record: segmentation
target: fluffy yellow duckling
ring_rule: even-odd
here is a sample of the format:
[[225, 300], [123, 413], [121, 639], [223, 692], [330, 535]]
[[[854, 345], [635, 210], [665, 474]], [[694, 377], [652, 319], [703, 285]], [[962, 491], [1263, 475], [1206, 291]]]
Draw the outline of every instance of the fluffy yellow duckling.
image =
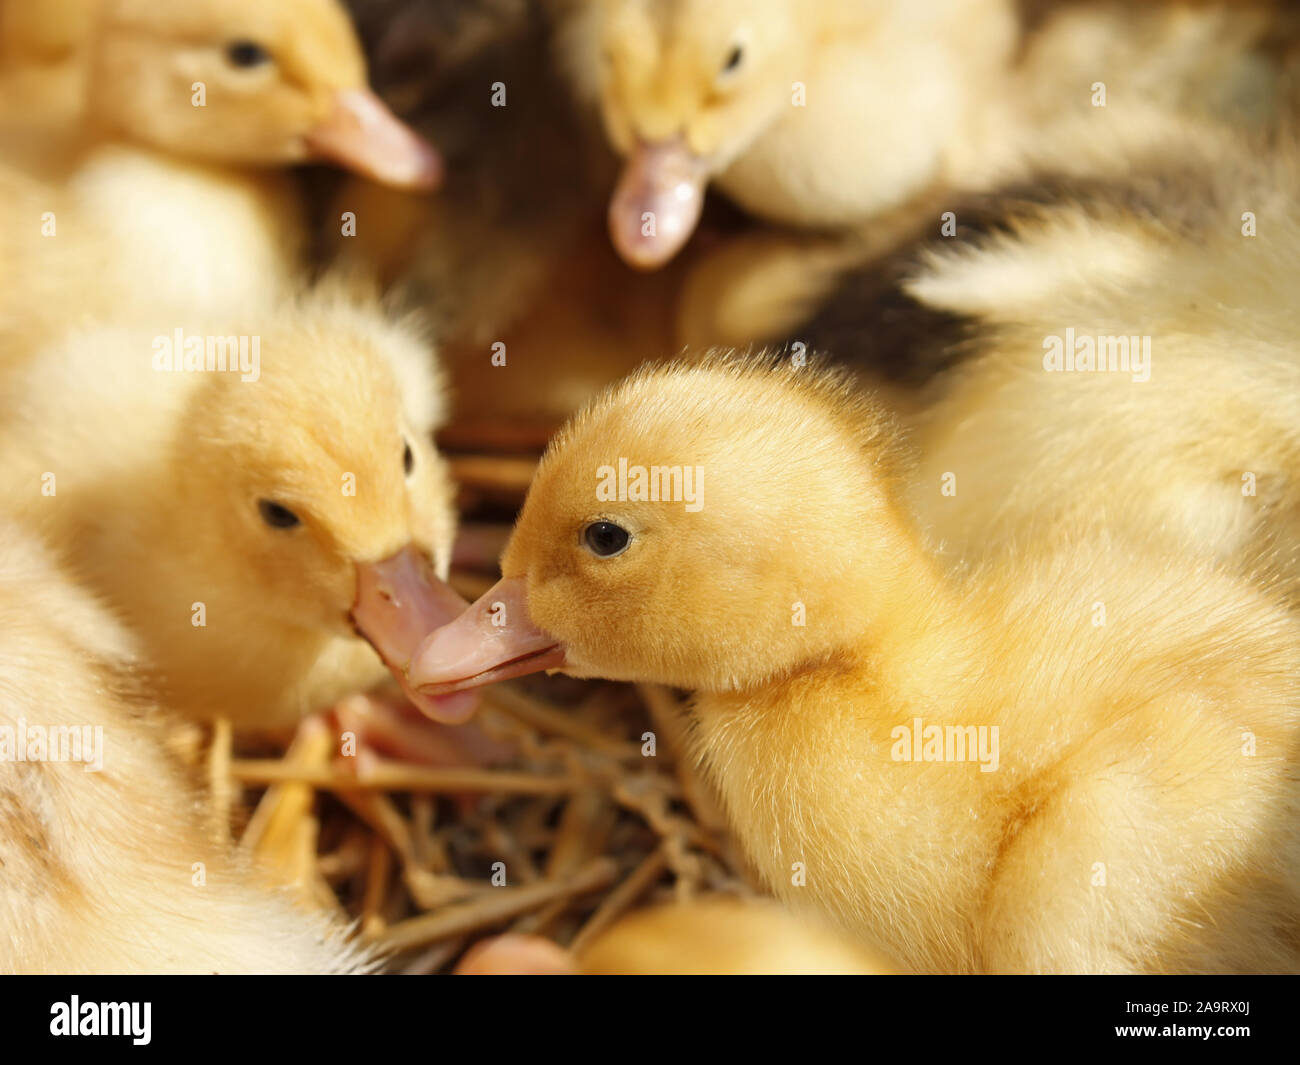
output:
[[0, 228], [6, 235], [0, 322], [32, 313], [33, 292], [73, 265], [74, 275], [61, 283], [58, 312], [65, 317], [84, 311], [86, 299], [117, 311], [142, 292], [193, 308], [248, 301], [284, 291], [298, 270], [302, 230], [298, 199], [287, 176], [271, 168], [327, 159], [394, 186], [428, 188], [438, 179], [441, 163], [431, 148], [397, 119], [367, 87], [364, 60], [350, 21], [336, 0], [209, 0], [177, 5], [145, 0], [103, 0], [87, 50], [85, 121], [40, 138], [27, 130], [5, 139], [7, 167], [0, 183], [6, 202]]
[[1300, 367], [1295, 342], [1300, 320], [1293, 301], [1300, 220], [1293, 193], [1300, 179], [1300, 155], [1291, 144], [1269, 147], [1197, 128], [1139, 150], [1115, 137], [1108, 172], [1056, 173], [1037, 186], [983, 203], [981, 215], [957, 209], [958, 235], [931, 240], [894, 273], [892, 294], [882, 295], [882, 270], [861, 275], [801, 335], [807, 346], [868, 363], [869, 371], [925, 374], [950, 361], [957, 363], [924, 393], [914, 425], [921, 462], [910, 500], [924, 523], [957, 560], [1024, 538], [1029, 521], [1055, 521], [1071, 513], [1141, 521], [1151, 534], [1199, 546], [1214, 556], [1300, 587]]
[[371, 961], [347, 941], [344, 929], [325, 917], [296, 909], [287, 896], [260, 882], [245, 862], [209, 841], [198, 796], [162, 744], [163, 724], [137, 689], [135, 647], [115, 619], [59, 569], [44, 548], [20, 529], [7, 524], [0, 533], [0, 868], [0, 971], [58, 973], [351, 973], [371, 967]]
[[[439, 382], [420, 336], [331, 286], [277, 310], [206, 322], [169, 318], [167, 327], [118, 325], [73, 330], [4, 377], [0, 390], [0, 448], [8, 467], [3, 502], [45, 533], [138, 636], [164, 702], [194, 717], [226, 716], [241, 726], [280, 725], [382, 681], [387, 676], [380, 658], [354, 629], [358, 625], [386, 659], [399, 667], [430, 624], [455, 614], [461, 600], [424, 570], [446, 577], [454, 529], [453, 488], [430, 434], [442, 416]], [[436, 715], [466, 704], [444, 702], [426, 708]]]
[[725, 362], [640, 373], [570, 422], [543, 461], [502, 560], [503, 580], [455, 623], [431, 635], [414, 658], [408, 681], [427, 693], [452, 690], [540, 668], [693, 689], [694, 739], [750, 860], [779, 899], [816, 907], [912, 970], [952, 972], [1215, 972], [1300, 969], [1300, 848], [1296, 765], [1300, 702], [1300, 621], [1255, 588], [1204, 563], [1077, 526], [990, 561], [959, 583], [940, 572], [913, 529], [900, 497], [906, 471], [890, 420], [841, 379], [806, 368]]
[[[774, 345], [791, 336], [838, 341], [827, 349], [839, 356], [839, 332], [850, 331], [846, 348], [883, 350], [896, 338], [893, 324], [904, 312], [890, 291], [902, 259], [917, 259], [918, 245], [950, 246], [972, 226], [972, 215], [987, 214], [979, 199], [1014, 189], [1033, 198], [1064, 173], [1114, 174], [1118, 141], [1126, 137], [1144, 151], [1183, 154], [1175, 142], [1190, 118], [1198, 127], [1273, 128], [1294, 112], [1294, 61], [1285, 54], [1299, 40], [1297, 19], [1256, 3], [1190, 5], [1179, 0], [1143, 4], [1091, 3], [1022, 4], [1022, 31], [1015, 62], [1007, 64], [1007, 90], [1000, 95], [992, 84], [972, 95], [969, 105], [979, 102], [984, 123], [977, 150], [898, 210], [872, 216], [868, 224], [829, 234], [764, 227], [733, 240], [690, 271], [679, 312], [678, 340], [693, 347]], [[924, 323], [909, 340], [923, 344], [944, 322]], [[817, 154], [839, 158], [839, 145]], [[1068, 134], [1056, 129], [1069, 119]], [[950, 146], [960, 148], [960, 130]]]
[[612, 238], [621, 255], [634, 266], [656, 269], [674, 255], [696, 227], [705, 186], [711, 183], [747, 210], [770, 221], [816, 227], [856, 224], [900, 204], [964, 167], [968, 155], [987, 150], [995, 96], [1017, 36], [1013, 5], [1005, 0], [940, 0], [863, 3], [858, 0], [669, 0], [593, 0], [580, 6], [569, 29], [568, 57], [580, 92], [598, 103], [612, 146], [627, 160], [608, 212]]
[[701, 898], [689, 903], [649, 907], [624, 917], [574, 954], [541, 937], [509, 934], [489, 940], [468, 953], [457, 969], [459, 975], [865, 975], [893, 973], [895, 968], [878, 956], [814, 921], [787, 912], [769, 900], [734, 898], [720, 895]]

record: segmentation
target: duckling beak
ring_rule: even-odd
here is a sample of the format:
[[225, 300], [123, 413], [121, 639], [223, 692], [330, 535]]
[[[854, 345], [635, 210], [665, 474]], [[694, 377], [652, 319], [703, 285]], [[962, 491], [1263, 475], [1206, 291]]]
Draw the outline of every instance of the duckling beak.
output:
[[455, 591], [434, 576], [424, 553], [411, 544], [397, 553], [377, 563], [358, 564], [357, 569], [357, 594], [351, 615], [358, 632], [368, 640], [400, 682], [408, 698], [426, 715], [444, 724], [460, 724], [472, 717], [479, 701], [475, 692], [430, 696], [418, 693], [407, 683], [406, 674], [413, 652], [428, 633], [461, 615], [468, 604]]
[[455, 620], [431, 633], [416, 650], [406, 677], [409, 684], [423, 696], [440, 696], [518, 676], [563, 667], [565, 659], [564, 649], [555, 639], [534, 626], [527, 611], [525, 578], [503, 578]]
[[373, 180], [395, 187], [426, 191], [434, 188], [442, 181], [443, 169], [441, 157], [432, 146], [398, 118], [374, 93], [367, 89], [347, 89], [336, 92], [332, 111], [325, 121], [308, 132], [305, 140], [312, 156], [331, 161]]
[[679, 137], [671, 140], [639, 144], [627, 161], [610, 203], [608, 217], [612, 241], [620, 256], [631, 266], [645, 270], [657, 269], [670, 260], [688, 240], [699, 220], [709, 173], [706, 162], [692, 152]]

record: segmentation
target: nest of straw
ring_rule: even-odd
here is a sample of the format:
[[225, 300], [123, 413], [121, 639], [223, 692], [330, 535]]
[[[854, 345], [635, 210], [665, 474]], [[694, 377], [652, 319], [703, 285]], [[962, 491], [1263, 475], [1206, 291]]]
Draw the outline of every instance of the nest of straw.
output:
[[[238, 843], [272, 876], [290, 886], [306, 906], [324, 908], [356, 922], [362, 939], [385, 954], [389, 971], [417, 974], [448, 972], [478, 940], [506, 931], [543, 935], [576, 953], [629, 910], [656, 901], [684, 901], [703, 893], [755, 894], [755, 888], [709, 790], [685, 752], [685, 707], [670, 689], [539, 676], [487, 688], [473, 727], [480, 755], [441, 766], [375, 757], [340, 757], [339, 722], [331, 713], [310, 717], [293, 735], [278, 739], [235, 737], [227, 723], [218, 721], [207, 738], [206, 755], [215, 836]], [[455, 440], [443, 442], [461, 488], [461, 514], [481, 528], [495, 526], [502, 540], [532, 478], [537, 441], [523, 441], [527, 452], [459, 452]], [[495, 579], [484, 572], [455, 571], [452, 584], [472, 600]]]

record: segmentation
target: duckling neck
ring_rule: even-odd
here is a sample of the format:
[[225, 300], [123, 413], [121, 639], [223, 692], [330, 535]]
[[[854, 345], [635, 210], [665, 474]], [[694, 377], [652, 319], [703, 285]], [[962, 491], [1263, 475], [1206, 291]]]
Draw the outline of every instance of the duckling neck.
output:
[[[835, 649], [820, 665], [793, 673], [759, 690], [702, 694], [696, 698], [696, 751], [715, 781], [740, 842], [775, 894], [794, 904], [814, 905], [867, 939], [869, 928], [876, 944], [897, 956], [916, 958], [919, 969], [971, 970], [975, 965], [971, 913], [966, 912], [987, 851], [987, 819], [976, 814], [988, 801], [990, 775], [981, 771], [978, 755], [990, 750], [989, 737], [966, 753], [969, 765], [935, 765], [913, 758], [913, 744], [901, 744], [899, 730], [982, 724], [963, 688], [975, 671], [968, 662], [973, 646], [964, 610], [918, 548], [891, 580], [876, 584], [873, 619], [855, 641]], [[971, 811], [971, 817], [953, 817], [954, 811]]]

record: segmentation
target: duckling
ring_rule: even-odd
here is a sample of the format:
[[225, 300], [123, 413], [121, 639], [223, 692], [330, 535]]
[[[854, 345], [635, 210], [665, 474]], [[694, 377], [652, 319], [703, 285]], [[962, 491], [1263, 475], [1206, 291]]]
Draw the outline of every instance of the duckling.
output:
[[1053, 522], [1072, 512], [1119, 516], [1179, 545], [1195, 545], [1217, 560], [1300, 590], [1300, 366], [1294, 338], [1300, 327], [1291, 296], [1300, 219], [1293, 193], [1300, 175], [1300, 152], [1289, 138], [1270, 144], [1197, 126], [1180, 127], [1137, 147], [1129, 134], [1095, 138], [1109, 162], [1043, 174], [1039, 181], [956, 209], [958, 229], [860, 273], [797, 335], [804, 346], [858, 364], [868, 382], [888, 377], [907, 386], [920, 466], [910, 492], [911, 506], [956, 564], [1024, 536], [1030, 522]]
[[713, 184], [748, 212], [769, 221], [803, 227], [838, 227], [857, 224], [906, 203], [910, 198], [988, 155], [988, 143], [1000, 139], [1002, 83], [1018, 36], [1014, 5], [1006, 0], [938, 0], [865, 4], [851, 0], [762, 0], [674, 0], [670, 2], [594, 0], [578, 6], [566, 28], [568, 62], [579, 94], [599, 107], [610, 142], [627, 163], [608, 208], [611, 239], [629, 265], [658, 269], [680, 249], [697, 225], [706, 185]]
[[[168, 324], [119, 322], [73, 330], [0, 378], [0, 451], [8, 464], [3, 503], [75, 561], [74, 573], [110, 603], [140, 640], [154, 690], [165, 703], [194, 718], [225, 717], [244, 728], [282, 725], [387, 679], [385, 660], [399, 668], [429, 626], [456, 614], [463, 602], [427, 570], [446, 578], [454, 530], [453, 485], [430, 435], [443, 416], [443, 388], [422, 337], [340, 283], [330, 282], [275, 310], [209, 321], [161, 316]], [[453, 718], [467, 703], [444, 700], [423, 709]]]
[[297, 909], [286, 895], [261, 882], [238, 856], [208, 841], [197, 793], [165, 748], [160, 714], [142, 695], [135, 677], [139, 650], [115, 618], [62, 571], [48, 550], [26, 531], [7, 523], [0, 532], [0, 838], [0, 969], [7, 973], [333, 973], [366, 971], [375, 961], [348, 940], [345, 927], [330, 917]]
[[714, 895], [679, 904], [651, 906], [628, 915], [573, 953], [542, 937], [508, 934], [481, 943], [466, 955], [456, 970], [459, 975], [869, 975], [895, 972], [889, 962], [806, 917], [797, 917], [771, 901]]
[[[691, 270], [679, 312], [678, 341], [694, 347], [775, 345], [786, 339], [825, 339], [880, 353], [885, 373], [909, 367], [906, 347], [900, 359], [892, 359], [890, 322], [900, 316], [897, 267], [964, 236], [974, 220], [989, 214], [987, 201], [1005, 200], [1011, 192], [1031, 196], [1068, 174], [1116, 177], [1113, 156], [1100, 149], [1126, 136], [1137, 149], [1181, 153], [1176, 139], [1187, 125], [1268, 131], [1294, 114], [1294, 61], [1300, 21], [1263, 3], [1196, 5], [1168, 1], [1141, 5], [1092, 2], [1039, 5], [1050, 10], [1023, 10], [1015, 61], [1007, 64], [1005, 92], [980, 92], [985, 128], [978, 151], [898, 209], [875, 214], [867, 224], [833, 232], [794, 232], [763, 225]], [[918, 320], [916, 334], [905, 339], [926, 345], [931, 323]]]
[[168, 296], [181, 306], [207, 309], [285, 294], [301, 267], [304, 224], [286, 167], [324, 159], [398, 186], [425, 189], [436, 183], [442, 165], [431, 147], [396, 118], [367, 87], [364, 59], [350, 23], [336, 0], [207, 0], [185, 5], [162, 5], [144, 0], [103, 0], [87, 49], [85, 120], [34, 138], [29, 129], [6, 139], [6, 173], [0, 186], [11, 201], [9, 184], [24, 177], [38, 183], [0, 216], [0, 231], [9, 233], [0, 319], [21, 317], [33, 303], [27, 278], [51, 275], [72, 253], [52, 250], [64, 241], [79, 249], [89, 265], [62, 285], [61, 314], [81, 314], [86, 299], [116, 311], [143, 291], [152, 302]]
[[503, 579], [460, 619], [430, 635], [413, 658], [407, 682], [433, 694], [540, 669], [692, 689], [696, 750], [721, 794], [734, 832], [771, 892], [790, 905], [813, 907], [911, 970], [930, 972], [1217, 972], [1300, 969], [1300, 847], [1296, 764], [1300, 703], [1300, 620], [1251, 583], [1113, 528], [1067, 525], [956, 577], [938, 567], [904, 506], [908, 463], [891, 417], [844, 376], [792, 363], [724, 358], [639, 372], [571, 421], [544, 457], [502, 560]]

